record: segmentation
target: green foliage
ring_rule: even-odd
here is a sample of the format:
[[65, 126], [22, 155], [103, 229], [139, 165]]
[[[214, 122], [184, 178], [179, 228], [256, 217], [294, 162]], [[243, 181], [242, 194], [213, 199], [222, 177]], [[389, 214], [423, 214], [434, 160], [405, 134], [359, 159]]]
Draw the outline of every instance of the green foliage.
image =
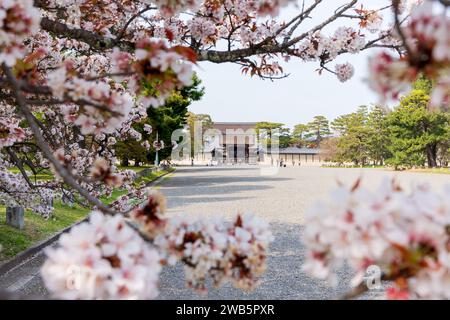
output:
[[360, 106], [356, 112], [338, 117], [331, 124], [332, 129], [338, 134], [337, 140], [323, 145], [328, 158], [336, 162], [352, 162], [356, 165], [363, 166], [370, 163], [374, 165], [381, 165], [385, 164], [392, 165], [396, 168], [422, 166], [426, 163], [428, 167], [447, 166], [449, 162], [450, 134], [449, 113], [444, 111], [431, 111], [427, 109], [430, 99], [429, 95], [432, 89], [433, 83], [421, 75], [413, 85], [413, 90], [406, 96], [401, 99], [399, 106], [389, 113], [381, 107], [375, 106], [369, 110], [366, 106]]
[[151, 182], [161, 176], [167, 173], [169, 173], [175, 171], [175, 169], [174, 168], [170, 168], [166, 170], [155, 171], [157, 172], [152, 172], [149, 174], [142, 177], [140, 177], [134, 181], [135, 186], [136, 185], [140, 185], [143, 181], [146, 185], [147, 184]]
[[385, 160], [386, 159], [391, 157], [391, 154], [387, 146], [390, 144], [389, 131], [388, 124], [386, 120], [387, 112], [385, 108], [378, 106], [374, 106], [367, 117], [367, 143], [366, 143], [368, 155], [369, 158], [372, 159], [375, 165], [383, 165]]
[[305, 124], [298, 124], [294, 126], [294, 129], [292, 135], [292, 143], [297, 146], [299, 147], [303, 147], [306, 146], [307, 140], [306, 142], [305, 135], [308, 131], [308, 126]]
[[369, 137], [371, 133], [368, 124], [369, 114], [367, 106], [360, 106], [356, 112], [347, 115], [341, 116], [332, 122], [332, 128], [338, 132], [340, 136], [336, 143], [337, 149], [336, 153], [333, 161], [342, 162], [352, 161], [355, 165], [365, 165], [368, 159], [370, 151], [369, 142]]
[[279, 141], [279, 147], [282, 148], [286, 148], [292, 145], [292, 137], [291, 137], [289, 128], [283, 128], [280, 130]]
[[267, 134], [267, 138], [269, 139], [273, 138], [272, 137], [273, 130], [277, 130], [281, 131], [283, 129], [284, 125], [283, 123], [279, 123], [263, 121], [264, 122], [258, 122], [255, 127], [255, 128], [257, 135], [260, 135], [264, 130]]
[[[410, 167], [415, 166], [423, 166], [426, 162], [429, 167], [436, 167], [438, 164], [438, 151], [441, 146], [447, 146], [444, 154], [448, 153], [448, 142], [450, 138], [449, 128], [450, 118], [448, 112], [438, 111], [429, 111], [427, 107], [430, 97], [423, 89], [413, 89], [410, 94], [402, 99], [399, 106], [394, 111], [389, 114], [388, 119], [390, 142], [389, 149], [393, 156], [387, 162], [397, 167], [402, 166]], [[423, 83], [419, 85], [423, 87]]]
[[304, 136], [305, 139], [313, 142], [315, 146], [319, 145], [322, 140], [326, 137], [330, 135], [331, 133], [329, 126], [329, 122], [327, 118], [321, 115], [319, 115], [314, 117], [312, 121], [307, 124], [307, 129], [308, 129]]
[[[265, 122], [258, 122], [255, 127], [256, 132], [258, 136], [265, 140], [266, 145], [270, 147], [272, 144], [272, 139], [276, 137], [278, 141], [279, 148], [284, 148], [289, 147], [292, 143], [292, 138], [290, 134], [290, 128], [285, 128], [283, 123], [279, 123], [271, 122], [263, 121]], [[263, 131], [267, 135], [265, 136], [263, 135]]]
[[424, 75], [420, 75], [417, 80], [413, 83], [413, 89], [416, 90], [421, 90], [427, 94], [428, 96], [431, 92], [433, 87], [433, 82], [425, 77]]

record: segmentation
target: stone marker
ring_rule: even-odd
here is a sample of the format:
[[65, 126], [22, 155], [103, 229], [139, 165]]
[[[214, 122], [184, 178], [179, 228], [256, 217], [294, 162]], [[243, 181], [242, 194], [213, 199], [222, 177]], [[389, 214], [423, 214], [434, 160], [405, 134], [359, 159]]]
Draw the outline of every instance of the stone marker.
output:
[[24, 208], [22, 207], [7, 207], [6, 210], [6, 221], [7, 225], [20, 229], [24, 229]]

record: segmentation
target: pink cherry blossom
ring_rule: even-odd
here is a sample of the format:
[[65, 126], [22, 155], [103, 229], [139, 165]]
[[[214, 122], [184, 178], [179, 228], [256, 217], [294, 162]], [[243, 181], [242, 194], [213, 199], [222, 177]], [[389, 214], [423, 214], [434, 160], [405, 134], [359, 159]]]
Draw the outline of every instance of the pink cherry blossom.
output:
[[352, 78], [354, 74], [354, 67], [348, 62], [344, 64], [337, 64], [335, 67], [336, 74], [338, 78], [341, 82], [345, 82]]
[[29, 36], [35, 34], [39, 29], [40, 18], [40, 13], [33, 5], [33, 0], [22, 0], [20, 1], [2, 1], [0, 4], [0, 63], [4, 63], [9, 66], [13, 66], [16, 62], [16, 60], [24, 57], [26, 51], [22, 41]]
[[158, 294], [158, 279], [161, 268], [158, 253], [153, 249], [130, 227], [121, 216], [108, 217], [98, 212], [92, 212], [89, 221], [73, 227], [70, 232], [61, 236], [58, 248], [47, 248], [46, 253], [48, 258], [42, 267], [41, 274], [46, 285], [53, 297], [65, 299], [154, 299]]
[[[317, 278], [334, 280], [333, 268], [345, 260], [356, 272], [355, 279], [359, 279], [369, 265], [377, 265], [382, 269], [387, 279], [396, 280], [396, 285], [387, 292], [388, 298], [396, 298], [400, 292], [402, 297], [414, 298], [449, 299], [448, 284], [450, 280], [450, 270], [448, 240], [449, 242], [448, 225], [450, 221], [450, 185], [438, 194], [432, 191], [429, 185], [416, 185], [410, 193], [405, 192], [395, 181], [385, 180], [376, 193], [361, 187], [361, 181], [357, 181], [351, 188], [341, 186], [332, 192], [328, 200], [317, 204], [307, 213], [303, 240], [308, 249], [307, 260], [303, 269]], [[401, 283], [405, 283], [401, 288], [397, 285]]]

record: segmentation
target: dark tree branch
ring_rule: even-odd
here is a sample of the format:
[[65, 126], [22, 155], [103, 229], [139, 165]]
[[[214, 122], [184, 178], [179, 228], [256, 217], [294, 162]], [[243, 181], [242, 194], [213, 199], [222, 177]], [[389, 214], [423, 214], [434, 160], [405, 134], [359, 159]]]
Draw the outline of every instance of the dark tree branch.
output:
[[34, 188], [35, 187], [34, 185], [29, 178], [23, 166], [22, 162], [15, 153], [9, 146], [6, 150], [8, 154], [12, 160], [18, 168], [21, 173], [23, 177], [26, 181], [30, 188]]
[[116, 41], [112, 39], [105, 38], [93, 32], [88, 31], [83, 29], [76, 28], [72, 28], [62, 23], [43, 17], [41, 21], [41, 28], [57, 36], [61, 37], [65, 37], [77, 40], [84, 42], [89, 45], [93, 49], [99, 51], [103, 51], [112, 48], [116, 46], [122, 50], [130, 52], [134, 51], [135, 46], [134, 43], [126, 41]]
[[75, 179], [65, 167], [56, 159], [43, 137], [33, 115], [26, 104], [26, 101], [20, 90], [20, 85], [10, 69], [5, 65], [3, 65], [3, 70], [13, 89], [19, 109], [26, 119], [35, 138], [37, 146], [40, 148], [46, 158], [47, 158], [64, 181], [66, 183], [100, 210], [106, 213], [115, 214], [111, 209], [89, 193], [88, 191], [81, 187]]

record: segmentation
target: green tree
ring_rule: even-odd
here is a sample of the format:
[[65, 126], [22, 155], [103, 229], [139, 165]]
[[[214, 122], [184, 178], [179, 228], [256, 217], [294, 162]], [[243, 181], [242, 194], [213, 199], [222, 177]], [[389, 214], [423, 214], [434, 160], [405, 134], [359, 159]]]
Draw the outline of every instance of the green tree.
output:
[[290, 129], [288, 128], [283, 128], [285, 127], [281, 128], [279, 136], [279, 147], [282, 148], [286, 148], [291, 146], [293, 142], [292, 141], [292, 137], [290, 133]]
[[389, 114], [388, 119], [390, 138], [391, 143], [389, 148], [393, 156], [387, 162], [397, 167], [402, 166], [410, 167], [416, 165], [424, 165], [425, 161], [429, 167], [436, 167], [439, 145], [448, 143], [449, 138], [448, 129], [450, 119], [448, 113], [441, 111], [429, 111], [427, 108], [430, 98], [426, 91], [422, 89], [413, 89], [410, 94], [401, 99], [400, 105], [392, 112]]
[[[262, 139], [270, 148], [273, 136], [278, 138], [278, 143], [280, 148], [284, 148], [289, 147], [292, 143], [292, 138], [290, 134], [290, 129], [285, 127], [284, 128], [285, 124], [281, 123], [269, 122], [258, 122], [255, 126], [255, 130], [257, 134], [257, 137]], [[263, 131], [265, 132], [266, 136], [263, 136]]]
[[344, 114], [346, 115], [341, 115], [332, 121], [330, 125], [332, 130], [337, 134], [339, 135], [343, 135], [346, 133], [350, 120], [352, 114]]
[[294, 126], [294, 129], [292, 135], [292, 143], [299, 147], [302, 147], [306, 145], [305, 135], [308, 131], [308, 126], [305, 124], [298, 124]]
[[367, 117], [367, 122], [368, 134], [367, 138], [368, 156], [373, 162], [376, 165], [383, 165], [385, 160], [390, 157], [390, 152], [387, 146], [390, 144], [389, 135], [389, 131], [387, 119], [387, 112], [385, 108], [378, 106], [374, 106], [370, 112]]
[[323, 139], [324, 138], [330, 135], [331, 133], [329, 126], [329, 122], [326, 117], [322, 116], [323, 115], [319, 115], [314, 117], [312, 121], [307, 124], [308, 130], [305, 134], [305, 139], [312, 140], [316, 146], [320, 144], [320, 143]]
[[270, 139], [272, 138], [272, 134], [274, 130], [278, 130], [280, 131], [283, 129], [284, 125], [283, 123], [268, 122], [264, 121], [265, 122], [260, 122], [256, 123], [255, 128], [257, 135], [259, 135], [262, 131], [266, 131], [267, 135], [267, 138]]
[[369, 130], [367, 124], [368, 116], [366, 110], [359, 108], [358, 111], [338, 118], [338, 124], [334, 123], [334, 127], [339, 127], [340, 135], [337, 144], [337, 149], [336, 160], [340, 162], [346, 162], [350, 161], [357, 165], [364, 165], [368, 162], [369, 152], [368, 142]]

